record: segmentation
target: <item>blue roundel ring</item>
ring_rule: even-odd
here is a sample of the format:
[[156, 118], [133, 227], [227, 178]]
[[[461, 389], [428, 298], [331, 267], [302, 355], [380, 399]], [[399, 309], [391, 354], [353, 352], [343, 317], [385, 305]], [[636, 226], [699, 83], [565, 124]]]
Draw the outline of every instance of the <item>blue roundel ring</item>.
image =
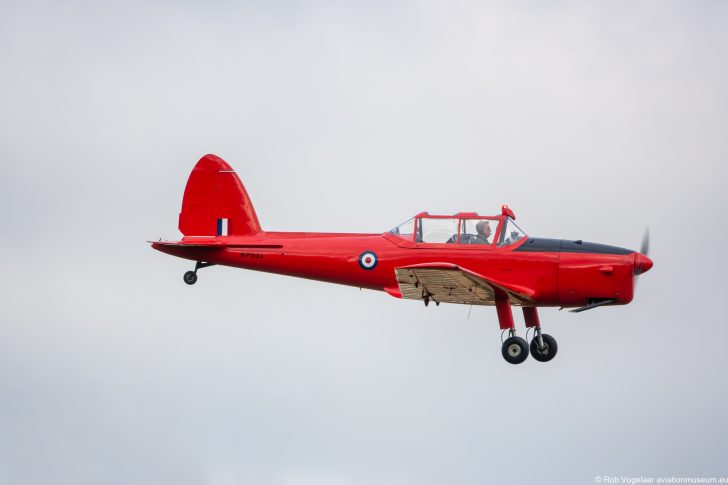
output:
[[368, 250], [363, 252], [359, 255], [358, 262], [360, 267], [365, 270], [372, 270], [376, 267], [378, 262], [378, 258], [376, 254], [372, 251]]

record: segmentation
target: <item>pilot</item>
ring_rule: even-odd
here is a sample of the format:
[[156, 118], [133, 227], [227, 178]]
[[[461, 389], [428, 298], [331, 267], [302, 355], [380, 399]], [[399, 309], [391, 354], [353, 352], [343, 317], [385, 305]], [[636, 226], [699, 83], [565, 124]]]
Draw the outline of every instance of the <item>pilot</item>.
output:
[[490, 241], [488, 239], [491, 235], [491, 229], [488, 220], [482, 220], [476, 223], [476, 230], [477, 234], [471, 243], [476, 244], [490, 244]]

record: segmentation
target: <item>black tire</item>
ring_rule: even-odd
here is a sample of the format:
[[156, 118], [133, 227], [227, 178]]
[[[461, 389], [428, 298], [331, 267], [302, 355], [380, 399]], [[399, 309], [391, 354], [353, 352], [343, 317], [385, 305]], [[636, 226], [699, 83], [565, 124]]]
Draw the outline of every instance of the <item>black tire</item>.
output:
[[197, 277], [196, 273], [192, 271], [189, 271], [184, 274], [183, 279], [186, 284], [190, 285], [194, 285], [197, 281]]
[[514, 336], [507, 339], [503, 342], [502, 351], [503, 358], [508, 362], [512, 364], [519, 364], [525, 361], [528, 356], [528, 344], [523, 338]]
[[553, 359], [557, 353], [558, 347], [556, 340], [548, 334], [542, 334], [542, 338], [544, 345], [543, 349], [538, 349], [538, 340], [535, 336], [531, 341], [530, 348], [530, 352], [533, 358], [540, 362], [547, 362]]

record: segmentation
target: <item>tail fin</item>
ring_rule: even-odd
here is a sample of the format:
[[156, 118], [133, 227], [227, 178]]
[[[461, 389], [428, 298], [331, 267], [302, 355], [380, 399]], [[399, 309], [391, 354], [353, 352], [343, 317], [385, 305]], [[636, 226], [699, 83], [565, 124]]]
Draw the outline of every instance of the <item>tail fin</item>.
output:
[[237, 175], [225, 161], [214, 155], [208, 154], [201, 158], [192, 170], [185, 189], [179, 221], [179, 230], [186, 236], [243, 235], [258, 233], [261, 229], [257, 216], [245, 188]]

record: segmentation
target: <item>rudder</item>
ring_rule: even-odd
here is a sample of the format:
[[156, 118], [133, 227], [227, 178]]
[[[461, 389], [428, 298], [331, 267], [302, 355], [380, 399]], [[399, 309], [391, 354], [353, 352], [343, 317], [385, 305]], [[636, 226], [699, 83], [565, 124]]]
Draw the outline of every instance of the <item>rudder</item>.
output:
[[179, 229], [185, 236], [248, 235], [260, 232], [261, 228], [252, 203], [240, 179], [232, 168], [222, 158], [209, 154], [201, 158], [192, 170], [185, 189], [179, 221]]

